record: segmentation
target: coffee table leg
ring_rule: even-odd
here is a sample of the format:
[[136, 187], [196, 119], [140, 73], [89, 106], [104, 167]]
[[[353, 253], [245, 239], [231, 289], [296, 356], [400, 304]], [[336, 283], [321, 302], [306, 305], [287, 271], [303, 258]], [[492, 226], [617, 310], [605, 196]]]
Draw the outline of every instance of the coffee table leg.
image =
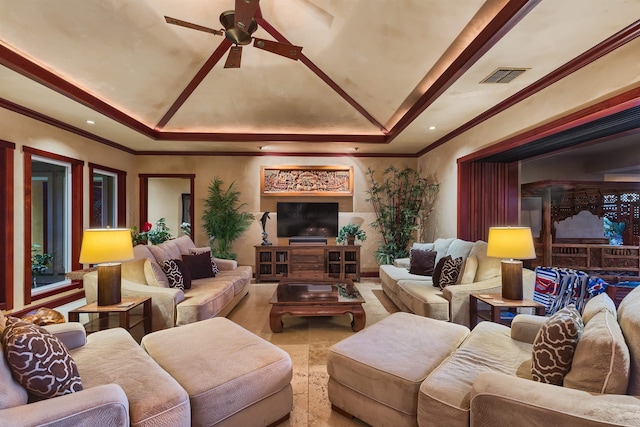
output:
[[272, 332], [278, 333], [283, 331], [283, 327], [282, 318], [283, 312], [279, 310], [276, 306], [272, 306], [269, 317], [269, 321]]
[[353, 309], [351, 313], [352, 313], [353, 319], [351, 324], [352, 326], [352, 330], [355, 332], [362, 330], [364, 328], [366, 321], [366, 315], [364, 310], [361, 305]]

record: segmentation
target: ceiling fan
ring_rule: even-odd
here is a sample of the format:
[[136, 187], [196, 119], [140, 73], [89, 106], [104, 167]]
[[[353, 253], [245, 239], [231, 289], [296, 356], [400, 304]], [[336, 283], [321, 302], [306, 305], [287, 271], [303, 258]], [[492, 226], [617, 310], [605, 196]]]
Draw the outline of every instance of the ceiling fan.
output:
[[225, 63], [224, 68], [240, 68], [242, 50], [242, 46], [250, 44], [252, 39], [254, 41], [253, 46], [294, 60], [298, 60], [303, 47], [252, 37], [252, 34], [257, 30], [258, 25], [254, 18], [254, 16], [258, 8], [259, 0], [235, 0], [235, 10], [230, 10], [222, 12], [219, 19], [225, 30], [217, 30], [166, 16], [165, 19], [167, 23], [214, 34], [223, 36], [235, 45], [231, 47]]

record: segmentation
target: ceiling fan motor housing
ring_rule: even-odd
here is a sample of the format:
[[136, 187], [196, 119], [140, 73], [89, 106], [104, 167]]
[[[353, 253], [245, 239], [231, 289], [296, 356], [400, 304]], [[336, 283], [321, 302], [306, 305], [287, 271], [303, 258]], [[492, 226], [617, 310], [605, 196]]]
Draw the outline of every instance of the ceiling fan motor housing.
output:
[[235, 11], [229, 10], [221, 13], [219, 20], [225, 29], [225, 36], [228, 40], [237, 45], [246, 45], [250, 43], [252, 39], [251, 35], [258, 29], [258, 25], [254, 19], [252, 19], [248, 29], [244, 29], [239, 26], [235, 26]]

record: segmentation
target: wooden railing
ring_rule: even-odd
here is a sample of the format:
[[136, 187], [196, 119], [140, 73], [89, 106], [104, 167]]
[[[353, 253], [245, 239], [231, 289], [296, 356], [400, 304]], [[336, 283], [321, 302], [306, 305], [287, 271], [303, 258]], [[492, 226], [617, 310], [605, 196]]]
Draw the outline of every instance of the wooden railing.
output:
[[[640, 276], [640, 246], [631, 246], [627, 245], [617, 246], [597, 244], [566, 243], [558, 244], [554, 242], [551, 246], [551, 262], [550, 266], [570, 268], [587, 272], [591, 274], [612, 276], [619, 275]], [[542, 245], [536, 245], [537, 258], [531, 261], [530, 267], [542, 265], [544, 257]]]

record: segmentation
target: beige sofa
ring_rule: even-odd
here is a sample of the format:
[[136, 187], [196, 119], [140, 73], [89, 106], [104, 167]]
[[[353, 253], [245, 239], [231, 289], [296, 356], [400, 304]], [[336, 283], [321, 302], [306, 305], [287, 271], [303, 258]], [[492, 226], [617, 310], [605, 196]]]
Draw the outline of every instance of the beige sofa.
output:
[[605, 293], [589, 300], [581, 317], [585, 326], [577, 345], [570, 369], [561, 385], [553, 385], [532, 380], [532, 344], [540, 327], [548, 318], [529, 315], [517, 315], [511, 328], [496, 323], [482, 322], [470, 332], [466, 327], [405, 313], [397, 313], [330, 347], [327, 359], [329, 399], [336, 409], [355, 416], [374, 426], [472, 426], [477, 427], [510, 426], [640, 426], [640, 287], [632, 291], [617, 308]]
[[[155, 246], [138, 245], [134, 247], [134, 260], [122, 262], [122, 297], [152, 297], [152, 323], [153, 331], [191, 323], [217, 316], [226, 316], [248, 292], [253, 271], [251, 266], [238, 266], [235, 260], [214, 259], [220, 271], [216, 276], [193, 280], [191, 288], [183, 290], [167, 287], [151, 285], [154, 281], [150, 274], [150, 260], [159, 263], [167, 259], [181, 258], [194, 250], [198, 249], [189, 236], [182, 236]], [[97, 272], [92, 272], [83, 277], [85, 293], [88, 304], [97, 300]]]
[[[53, 426], [59, 427], [96, 426], [124, 427], [191, 426], [267, 426], [289, 417], [293, 401], [291, 384], [292, 366], [290, 356], [283, 350], [225, 318], [215, 318], [188, 325], [156, 332], [145, 336], [141, 348], [125, 329], [118, 328], [101, 331], [86, 336], [82, 324], [75, 322], [53, 325], [45, 328], [64, 343], [76, 364], [83, 389], [72, 393], [37, 401], [28, 400], [27, 390], [14, 380], [3, 351], [0, 358], [0, 426], [7, 427]], [[0, 331], [5, 322], [0, 312]]]
[[[486, 256], [487, 243], [483, 241], [470, 242], [454, 238], [443, 239], [441, 238], [432, 243], [414, 243], [412, 248], [433, 250], [437, 252], [436, 262], [448, 254], [454, 258], [461, 257], [464, 261], [457, 285], [448, 286], [441, 290], [433, 285], [432, 277], [409, 273], [409, 258], [395, 260], [394, 265], [380, 265], [379, 272], [382, 289], [400, 310], [419, 315], [469, 326], [469, 294], [474, 293], [501, 293], [501, 259]], [[523, 285], [525, 298], [532, 299], [534, 290], [535, 272], [523, 268]], [[466, 260], [473, 256], [477, 262], [473, 264], [475, 272], [465, 274]], [[472, 277], [468, 282], [461, 283], [463, 276]]]

